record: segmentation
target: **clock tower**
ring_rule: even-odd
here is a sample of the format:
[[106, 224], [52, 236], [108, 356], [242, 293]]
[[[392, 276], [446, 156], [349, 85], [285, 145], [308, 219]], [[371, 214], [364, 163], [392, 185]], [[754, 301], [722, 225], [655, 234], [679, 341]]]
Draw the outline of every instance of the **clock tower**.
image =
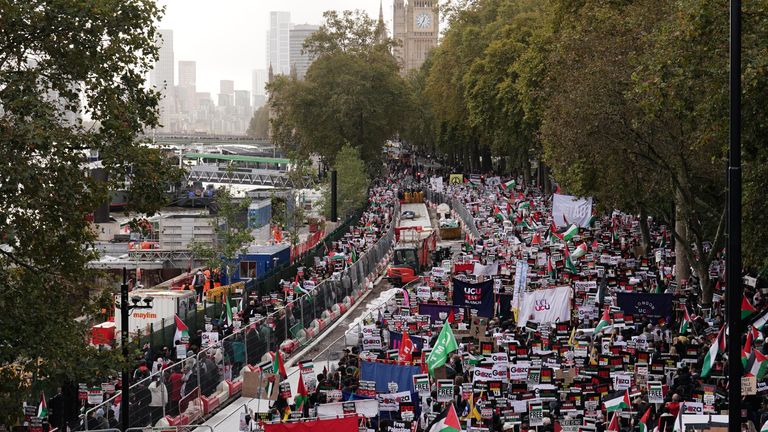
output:
[[420, 68], [430, 50], [438, 44], [439, 25], [438, 0], [394, 0], [393, 29], [394, 38], [402, 45], [394, 49], [394, 54], [401, 66], [401, 73], [405, 74], [411, 70]]

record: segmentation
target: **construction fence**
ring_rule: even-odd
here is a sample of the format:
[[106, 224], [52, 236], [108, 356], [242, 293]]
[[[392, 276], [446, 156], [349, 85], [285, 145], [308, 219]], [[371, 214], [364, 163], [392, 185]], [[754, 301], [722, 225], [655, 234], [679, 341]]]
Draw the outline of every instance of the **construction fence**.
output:
[[[235, 330], [220, 340], [212, 341], [199, 352], [131, 385], [129, 393], [129, 411], [130, 427], [142, 428], [148, 426], [179, 426], [195, 424], [238, 397], [241, 390], [243, 372], [248, 368], [271, 363], [271, 353], [279, 349], [288, 357], [299, 348], [309, 343], [328, 326], [341, 316], [373, 286], [372, 280], [384, 270], [395, 241], [394, 224], [356, 261], [348, 265], [337, 278], [323, 281], [310, 291], [263, 318]], [[107, 399], [89, 407], [83, 417], [83, 429], [87, 430], [99, 416], [120, 418], [121, 391], [117, 392]], [[192, 311], [185, 321], [191, 329], [204, 328], [206, 312], [219, 317], [221, 305], [211, 304], [203, 311]], [[167, 345], [173, 338], [173, 333], [167, 334], [169, 328], [175, 331], [172, 324], [161, 331], [150, 334], [151, 343]], [[268, 286], [271, 292], [280, 280], [276, 274], [269, 284], [250, 286], [260, 292]], [[330, 234], [338, 238], [352, 225], [349, 221]], [[394, 220], [399, 213], [399, 204], [395, 202]]]

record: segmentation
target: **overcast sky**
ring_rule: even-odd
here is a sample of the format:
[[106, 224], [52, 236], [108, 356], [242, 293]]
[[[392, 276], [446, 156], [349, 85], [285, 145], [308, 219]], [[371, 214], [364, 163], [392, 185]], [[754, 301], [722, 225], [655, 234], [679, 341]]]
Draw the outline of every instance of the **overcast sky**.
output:
[[[197, 92], [210, 92], [214, 98], [219, 91], [219, 79], [230, 79], [235, 81], [235, 89], [251, 91], [251, 70], [265, 68], [266, 56], [266, 33], [269, 27], [269, 11], [289, 11], [293, 24], [322, 24], [322, 13], [327, 10], [345, 10], [360, 9], [366, 11], [372, 18], [378, 18], [380, 0], [158, 0], [159, 4], [166, 6], [165, 16], [160, 23], [159, 28], [173, 30], [175, 66], [178, 75], [178, 60], [193, 60], [197, 62]], [[383, 0], [384, 18], [391, 34], [393, 0]]]

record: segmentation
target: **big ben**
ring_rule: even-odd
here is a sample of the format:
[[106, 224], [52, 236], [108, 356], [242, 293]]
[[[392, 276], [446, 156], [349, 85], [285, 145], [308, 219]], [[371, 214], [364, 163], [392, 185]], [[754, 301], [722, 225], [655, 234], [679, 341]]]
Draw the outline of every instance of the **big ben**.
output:
[[438, 44], [439, 24], [439, 15], [437, 1], [429, 0], [394, 0], [393, 29], [394, 38], [399, 41], [400, 45], [394, 49], [394, 54], [400, 65], [403, 75], [411, 70], [420, 68], [427, 56], [430, 50]]

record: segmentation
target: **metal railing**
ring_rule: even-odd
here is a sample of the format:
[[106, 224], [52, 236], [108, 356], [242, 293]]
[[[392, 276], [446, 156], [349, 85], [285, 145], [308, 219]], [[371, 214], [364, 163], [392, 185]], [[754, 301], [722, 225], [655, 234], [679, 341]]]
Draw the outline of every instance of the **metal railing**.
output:
[[[279, 349], [289, 355], [298, 348], [308, 343], [348, 310], [371, 286], [369, 277], [384, 271], [388, 255], [394, 245], [395, 225], [391, 224], [387, 232], [353, 263], [347, 266], [336, 278], [326, 279], [309, 292], [289, 302], [282, 308], [254, 322], [237, 329], [211, 346], [201, 347], [200, 351], [159, 371], [154, 372], [130, 386], [130, 427], [142, 428], [151, 425], [164, 426], [168, 421], [163, 419], [170, 416], [181, 425], [193, 424], [236, 398], [240, 390], [237, 382], [245, 365], [256, 365], [272, 358], [268, 354]], [[120, 391], [114, 396], [87, 410], [82, 418], [87, 419], [101, 409], [106, 417], [111, 410], [118, 419]], [[390, 220], [394, 221], [399, 211], [399, 204], [395, 202]], [[83, 429], [88, 430], [88, 421], [83, 421]]]

